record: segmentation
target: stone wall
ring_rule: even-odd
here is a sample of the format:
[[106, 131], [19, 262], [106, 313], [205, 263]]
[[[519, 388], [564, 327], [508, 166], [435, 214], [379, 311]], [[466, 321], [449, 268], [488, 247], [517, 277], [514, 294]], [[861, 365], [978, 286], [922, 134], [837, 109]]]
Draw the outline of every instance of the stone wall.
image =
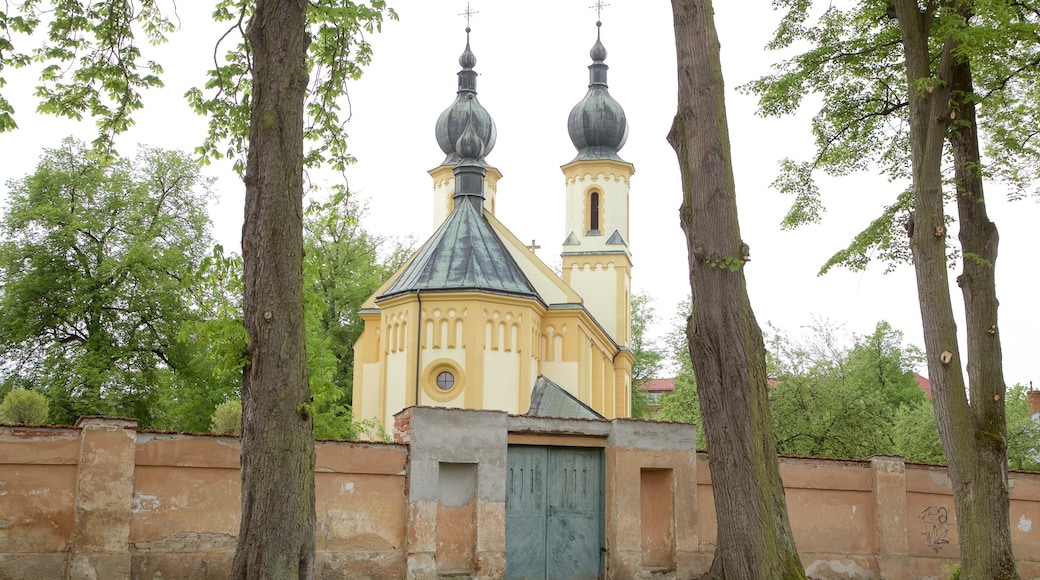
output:
[[[316, 475], [318, 572], [320, 578], [502, 578], [505, 566], [504, 483], [508, 445], [595, 447], [604, 450], [604, 565], [607, 578], [691, 578], [708, 569], [714, 548], [716, 525], [707, 455], [695, 452], [692, 426], [627, 420], [599, 421], [511, 416], [501, 412], [411, 408], [398, 415], [398, 444], [318, 442]], [[84, 418], [74, 428], [0, 426], [0, 578], [223, 578], [227, 576], [239, 525], [238, 438], [137, 431], [134, 420]], [[811, 577], [821, 579], [854, 578], [939, 579], [959, 551], [950, 482], [944, 467], [907, 464], [899, 457], [876, 457], [861, 461], [782, 458], [781, 467], [795, 539]], [[1040, 473], [1010, 473], [1012, 537], [1023, 578], [1040, 580]]]

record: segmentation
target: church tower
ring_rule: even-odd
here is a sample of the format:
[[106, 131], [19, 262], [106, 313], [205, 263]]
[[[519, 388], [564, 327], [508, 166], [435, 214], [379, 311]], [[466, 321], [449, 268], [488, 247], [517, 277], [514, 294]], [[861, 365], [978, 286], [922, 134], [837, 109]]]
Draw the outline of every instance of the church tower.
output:
[[597, 39], [590, 53], [593, 63], [588, 67], [590, 80], [587, 94], [572, 110], [568, 119], [569, 136], [578, 153], [574, 160], [562, 167], [566, 184], [566, 237], [562, 250], [563, 280], [584, 298], [585, 306], [617, 344], [631, 348], [631, 255], [629, 245], [629, 186], [635, 167], [617, 155], [627, 139], [628, 129], [625, 113], [619, 103], [608, 94], [607, 79], [606, 50], [600, 40], [601, 22], [597, 22]]
[[[471, 125], [476, 136], [484, 143], [485, 154], [493, 149], [497, 139], [497, 129], [489, 112], [478, 102], [476, 87], [477, 74], [474, 69], [477, 60], [470, 48], [469, 36], [471, 29], [467, 26], [466, 30], [467, 38], [465, 50], [458, 60], [463, 69], [458, 72], [458, 89], [455, 101], [441, 113], [436, 123], [435, 132], [438, 145], [446, 156], [440, 165], [429, 171], [434, 183], [433, 228], [439, 227], [454, 208], [455, 180], [454, 168], [460, 161], [456, 145], [467, 125]], [[487, 165], [483, 156], [478, 160], [486, 169], [484, 207], [489, 213], [494, 214], [497, 183], [502, 176], [496, 168]]]

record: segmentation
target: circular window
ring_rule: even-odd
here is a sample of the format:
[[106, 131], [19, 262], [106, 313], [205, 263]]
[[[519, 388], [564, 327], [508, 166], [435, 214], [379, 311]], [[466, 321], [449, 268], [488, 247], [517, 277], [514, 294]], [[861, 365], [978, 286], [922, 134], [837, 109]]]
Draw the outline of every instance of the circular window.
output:
[[423, 372], [422, 389], [428, 399], [437, 403], [448, 403], [454, 401], [461, 395], [465, 380], [465, 375], [461, 366], [454, 360], [443, 358], [431, 362]]
[[436, 378], [436, 384], [438, 389], [442, 391], [449, 391], [454, 387], [455, 381], [454, 375], [450, 372], [446, 371], [441, 371]]

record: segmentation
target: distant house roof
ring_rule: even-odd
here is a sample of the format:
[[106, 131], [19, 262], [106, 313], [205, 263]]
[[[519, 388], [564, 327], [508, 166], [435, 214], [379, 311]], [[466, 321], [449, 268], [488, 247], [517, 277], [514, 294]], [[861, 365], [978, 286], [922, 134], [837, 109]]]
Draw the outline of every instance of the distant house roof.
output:
[[918, 384], [922, 390], [924, 390], [929, 399], [933, 398], [932, 397], [932, 389], [931, 384], [929, 379], [919, 374], [915, 374], [915, 379]]
[[532, 416], [595, 419], [605, 418], [590, 407], [586, 405], [560, 386], [543, 376], [539, 376], [536, 380], [532, 391], [530, 408], [526, 414]]
[[675, 387], [676, 378], [666, 378], [664, 379], [650, 379], [645, 384], [645, 390], [650, 393], [659, 393], [672, 392]]

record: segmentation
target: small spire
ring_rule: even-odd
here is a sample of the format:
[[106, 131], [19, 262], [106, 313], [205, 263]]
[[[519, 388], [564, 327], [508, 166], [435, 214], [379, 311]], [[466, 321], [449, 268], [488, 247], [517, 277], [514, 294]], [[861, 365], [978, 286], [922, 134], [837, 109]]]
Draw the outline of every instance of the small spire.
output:
[[466, 124], [460, 136], [455, 144], [455, 154], [460, 159], [454, 170], [456, 188], [454, 198], [469, 197], [476, 199], [474, 203], [481, 204], [484, 196], [484, 179], [486, 175], [486, 169], [480, 161], [484, 156], [486, 145], [474, 126], [474, 100], [471, 96], [468, 100], [468, 108]]
[[600, 32], [602, 23], [598, 21], [596, 22], [597, 30], [597, 38], [595, 43], [590, 52], [591, 57], [595, 63], [603, 63], [607, 56], [607, 52], [601, 41]]

